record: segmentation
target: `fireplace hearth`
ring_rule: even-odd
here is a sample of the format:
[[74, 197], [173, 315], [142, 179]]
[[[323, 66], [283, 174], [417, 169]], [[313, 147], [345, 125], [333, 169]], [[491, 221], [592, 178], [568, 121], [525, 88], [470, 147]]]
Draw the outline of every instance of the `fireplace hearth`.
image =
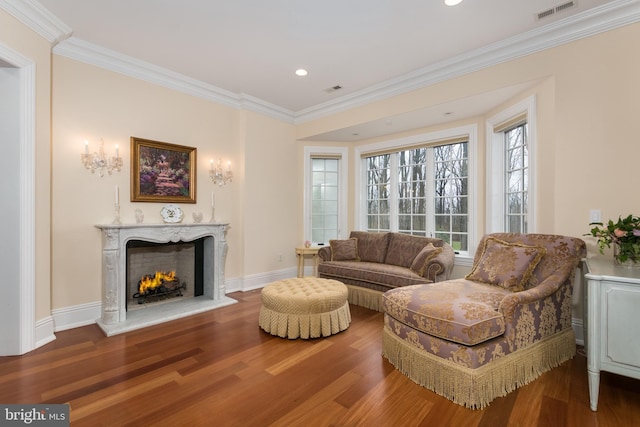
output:
[[[225, 296], [224, 269], [227, 247], [225, 236], [228, 224], [200, 224], [96, 225], [102, 232], [102, 316], [96, 322], [107, 336], [113, 335], [153, 325], [232, 304], [238, 302]], [[139, 283], [143, 276], [165, 270], [176, 271], [180, 283], [164, 287], [167, 294], [143, 294], [144, 303], [140, 304], [141, 295], [134, 299], [134, 294], [140, 294]], [[183, 295], [168, 300], [169, 288]], [[158, 260], [152, 262], [152, 271], [146, 263], [150, 257]]]

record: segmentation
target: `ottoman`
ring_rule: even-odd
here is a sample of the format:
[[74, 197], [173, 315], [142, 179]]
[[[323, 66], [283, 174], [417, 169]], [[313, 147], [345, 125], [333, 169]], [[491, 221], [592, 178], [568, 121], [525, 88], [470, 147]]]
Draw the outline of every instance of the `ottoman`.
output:
[[259, 326], [268, 333], [284, 338], [294, 339], [299, 338], [305, 339], [329, 336], [347, 329], [351, 321], [351, 317], [347, 299], [348, 293], [347, 287], [342, 283], [335, 280], [312, 277], [286, 279], [268, 284], [262, 290], [262, 305], [259, 317]]

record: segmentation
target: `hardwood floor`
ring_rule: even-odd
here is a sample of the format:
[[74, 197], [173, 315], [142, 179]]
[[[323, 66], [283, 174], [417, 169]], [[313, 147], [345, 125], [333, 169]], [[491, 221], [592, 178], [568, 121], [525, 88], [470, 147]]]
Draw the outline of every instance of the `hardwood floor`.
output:
[[24, 356], [0, 358], [0, 403], [70, 403], [72, 426], [417, 426], [640, 426], [640, 381], [604, 373], [601, 380], [599, 412], [592, 412], [589, 407], [585, 356], [580, 355], [505, 397], [497, 399], [485, 410], [470, 410], [455, 404], [417, 385], [395, 370], [381, 355], [382, 314], [355, 306], [351, 307], [353, 320], [348, 330], [328, 338], [309, 340], [288, 340], [270, 336], [258, 328], [257, 321], [260, 304], [260, 291], [229, 294], [238, 304], [161, 325], [107, 338], [95, 324], [58, 333], [55, 341]]

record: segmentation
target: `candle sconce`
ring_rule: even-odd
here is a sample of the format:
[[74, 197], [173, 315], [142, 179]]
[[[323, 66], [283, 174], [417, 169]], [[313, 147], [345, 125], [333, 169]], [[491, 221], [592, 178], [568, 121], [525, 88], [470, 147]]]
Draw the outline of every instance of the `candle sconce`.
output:
[[88, 141], [85, 141], [84, 153], [81, 153], [81, 160], [85, 168], [93, 173], [97, 172], [100, 177], [104, 177], [106, 171], [110, 176], [113, 171], [120, 172], [123, 165], [123, 159], [119, 156], [118, 145], [115, 146], [115, 155], [109, 159], [106, 155], [104, 149], [104, 142], [102, 137], [99, 151], [91, 153], [89, 152]]
[[232, 181], [233, 175], [231, 168], [231, 163], [229, 160], [227, 163], [227, 167], [226, 171], [222, 166], [222, 163], [220, 158], [214, 166], [214, 160], [211, 160], [209, 172], [209, 175], [214, 184], [216, 184], [221, 187]]

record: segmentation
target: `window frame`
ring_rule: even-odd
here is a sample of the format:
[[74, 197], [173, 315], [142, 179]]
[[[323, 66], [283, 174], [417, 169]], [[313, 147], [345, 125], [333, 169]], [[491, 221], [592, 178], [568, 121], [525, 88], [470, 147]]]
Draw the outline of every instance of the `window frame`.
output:
[[514, 104], [486, 120], [486, 145], [486, 229], [486, 233], [504, 232], [506, 228], [505, 196], [506, 192], [505, 183], [505, 133], [506, 129], [496, 132], [496, 128], [500, 128], [501, 124], [506, 123], [518, 117], [524, 116], [527, 123], [528, 181], [527, 232], [532, 233], [537, 231], [536, 217], [535, 166], [536, 149], [536, 96], [530, 96], [519, 102]]
[[[349, 164], [348, 151], [347, 147], [332, 147], [304, 146], [304, 167], [303, 198], [304, 202], [303, 215], [304, 219], [303, 228], [303, 232], [304, 240], [311, 241], [312, 237], [312, 166], [312, 158], [339, 158], [338, 174], [338, 237], [342, 239], [346, 238], [348, 213], [348, 168]], [[326, 245], [329, 242], [322, 242]]]
[[[468, 232], [469, 245], [468, 252], [460, 252], [456, 257], [456, 264], [472, 265], [466, 262], [458, 263], [458, 261], [467, 258], [472, 259], [477, 245], [477, 223], [478, 213], [476, 200], [478, 195], [477, 178], [477, 124], [472, 124], [438, 131], [414, 135], [397, 139], [383, 141], [355, 147], [354, 152], [354, 189], [356, 193], [356, 204], [354, 208], [355, 225], [358, 230], [367, 230], [367, 210], [365, 193], [363, 186], [366, 182], [366, 156], [384, 152], [399, 151], [418, 146], [432, 146], [449, 140], [453, 140], [463, 137], [468, 140], [468, 184], [469, 188], [468, 203], [468, 213], [469, 217]], [[392, 215], [391, 220], [391, 230], [397, 229], [397, 222]], [[433, 212], [429, 212], [429, 217], [426, 221], [433, 221]], [[391, 186], [398, 183], [392, 178]]]

